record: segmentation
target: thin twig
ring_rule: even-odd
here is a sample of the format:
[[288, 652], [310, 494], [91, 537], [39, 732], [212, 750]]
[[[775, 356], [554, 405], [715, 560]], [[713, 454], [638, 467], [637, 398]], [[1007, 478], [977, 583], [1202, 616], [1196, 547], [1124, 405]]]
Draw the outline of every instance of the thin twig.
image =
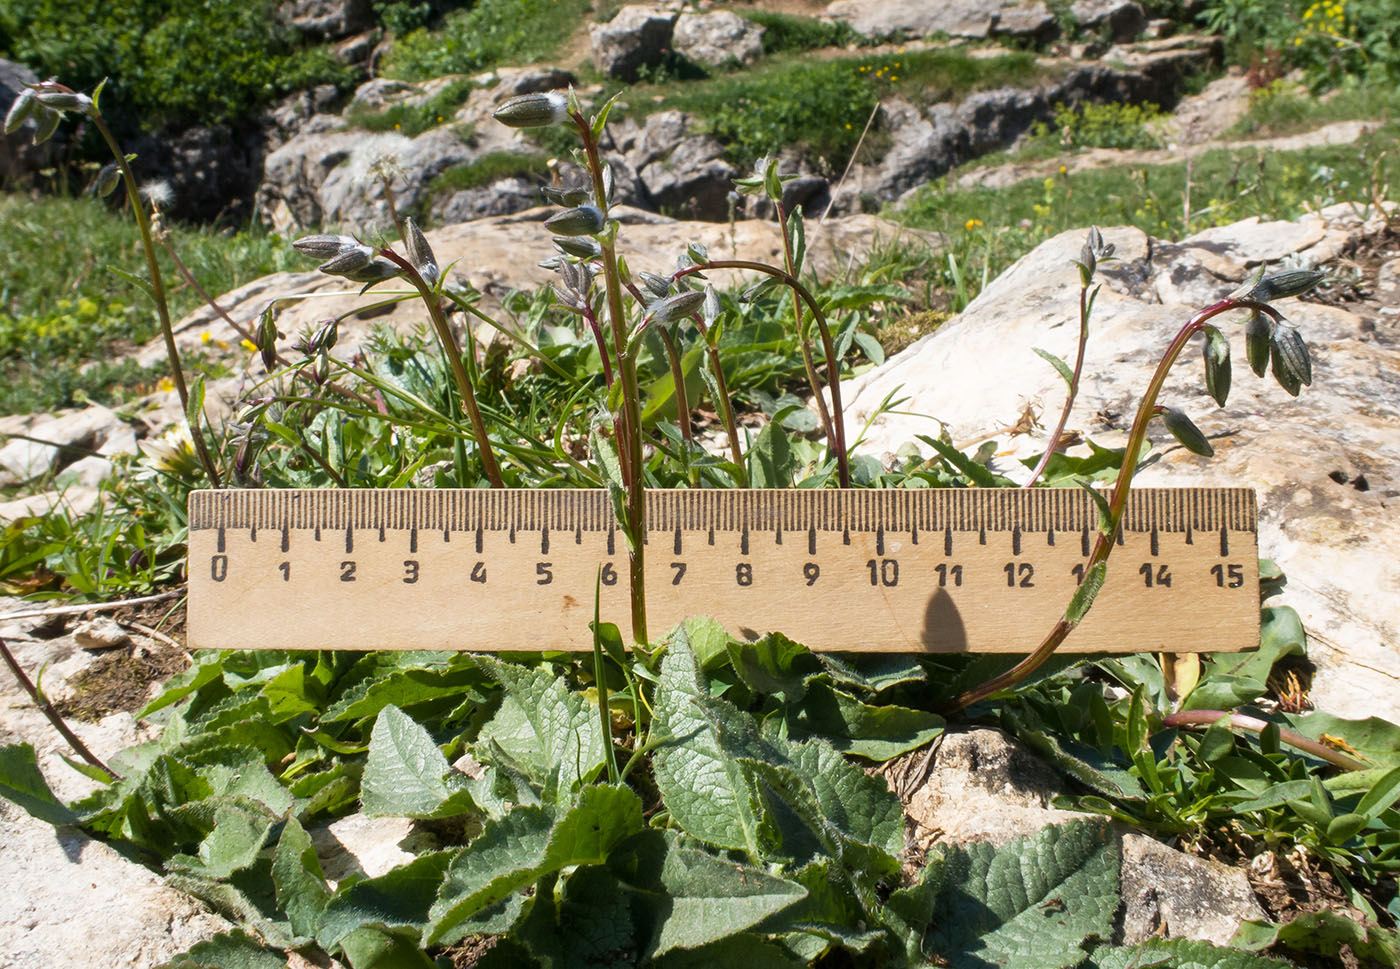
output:
[[14, 676], [39, 710], [50, 722], [76, 753], [91, 765], [101, 770], [116, 780], [122, 780], [121, 775], [108, 766], [90, 750], [82, 740], [77, 736], [29, 678], [15, 659], [3, 638], [0, 638], [0, 656], [9, 667]]
[[171, 590], [166, 592], [141, 597], [97, 603], [87, 603], [67, 605], [35, 610], [29, 610], [5, 614], [0, 614], [0, 622], [29, 618], [48, 617], [60, 615], [73, 615], [112, 611], [128, 606], [165, 601], [185, 594], [180, 590]]
[[177, 649], [184, 651], [186, 647], [172, 637], [156, 629], [131, 620], [122, 620], [121, 625], [127, 626], [143, 635]]
[[829, 203], [818, 223], [820, 225], [824, 224], [834, 206], [835, 201], [849, 174], [854, 165], [860, 149], [873, 121], [880, 109], [881, 103], [877, 100], [870, 114], [843, 173], [837, 184], [831, 193]]

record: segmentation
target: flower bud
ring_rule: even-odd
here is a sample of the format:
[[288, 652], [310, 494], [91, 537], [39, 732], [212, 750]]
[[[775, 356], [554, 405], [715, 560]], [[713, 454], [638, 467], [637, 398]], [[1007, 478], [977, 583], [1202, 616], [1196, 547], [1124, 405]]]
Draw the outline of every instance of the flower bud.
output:
[[659, 299], [668, 296], [672, 290], [670, 279], [653, 273], [645, 272], [639, 272], [637, 277], [651, 294]]
[[702, 315], [707, 327], [712, 327], [719, 317], [722, 310], [722, 304], [717, 290], [713, 285], [707, 283], [704, 290], [705, 297], [702, 308]]
[[651, 322], [664, 325], [687, 317], [698, 310], [705, 301], [705, 293], [698, 291], [683, 291], [651, 303], [647, 308], [646, 316]]
[[363, 267], [352, 271], [340, 273], [343, 277], [352, 281], [371, 285], [400, 275], [401, 271], [397, 265], [386, 259], [376, 257]]
[[59, 111], [78, 109], [82, 103], [82, 99], [77, 93], [47, 89], [38, 91], [35, 95], [36, 100], [45, 107]]
[[329, 378], [331, 370], [331, 364], [328, 354], [323, 350], [316, 355], [316, 359], [312, 371], [312, 376], [317, 384], [324, 384]]
[[542, 192], [548, 201], [559, 206], [569, 208], [584, 204], [591, 199], [591, 194], [583, 189], [562, 189], [551, 186], [544, 186]]
[[118, 185], [120, 178], [120, 170], [115, 163], [108, 163], [99, 172], [94, 182], [94, 192], [98, 198], [103, 198], [111, 194]]
[[558, 92], [528, 94], [509, 99], [494, 111], [493, 118], [508, 126], [518, 128], [547, 126], [564, 122], [568, 117], [568, 103], [566, 97]]
[[323, 351], [328, 351], [333, 348], [338, 339], [338, 328], [339, 320], [335, 318], [323, 320], [320, 326], [315, 330], [307, 342], [307, 353], [315, 353]]
[[61, 120], [61, 116], [59, 112], [37, 104], [33, 110], [33, 115], [36, 125], [36, 130], [33, 137], [33, 143], [37, 145], [46, 142], [56, 132]]
[[1214, 454], [1213, 447], [1198, 428], [1185, 413], [1175, 408], [1162, 407], [1159, 414], [1168, 430], [1180, 444], [1193, 453], [1208, 457]]
[[429, 286], [434, 285], [439, 277], [439, 269], [433, 252], [423, 233], [411, 217], [405, 220], [405, 236], [404, 241], [409, 261]]
[[593, 239], [586, 237], [573, 238], [565, 237], [555, 237], [552, 241], [559, 250], [568, 255], [581, 259], [592, 259], [601, 255], [601, 246]]
[[10, 134], [17, 130], [33, 112], [36, 106], [34, 89], [26, 87], [21, 90], [7, 112], [4, 123], [4, 133]]
[[299, 238], [291, 243], [292, 247], [305, 256], [322, 260], [326, 260], [361, 246], [359, 242], [351, 236], [318, 234]]
[[1272, 339], [1272, 348], [1273, 368], [1277, 377], [1281, 365], [1286, 368], [1297, 382], [1303, 385], [1310, 385], [1312, 381], [1311, 365], [1309, 352], [1296, 327], [1286, 323], [1281, 323], [1274, 328]]
[[262, 361], [267, 372], [271, 372], [275, 368], [277, 360], [275, 346], [278, 336], [272, 307], [268, 306], [261, 315], [255, 335]]
[[555, 214], [544, 223], [547, 229], [559, 236], [572, 237], [591, 235], [603, 231], [605, 220], [602, 212], [596, 205], [584, 204]]
[[1302, 295], [1312, 290], [1326, 278], [1326, 274], [1315, 270], [1293, 269], [1264, 276], [1250, 289], [1245, 298], [1261, 302], [1270, 302], [1280, 299]]
[[1205, 329], [1205, 341], [1203, 348], [1206, 390], [1219, 406], [1224, 406], [1228, 397], [1232, 377], [1229, 342], [1218, 328], [1209, 325]]
[[368, 246], [359, 245], [346, 250], [331, 258], [318, 267], [321, 272], [331, 275], [347, 276], [351, 273], [362, 269], [370, 264], [374, 259], [374, 251]]
[[1302, 383], [1297, 373], [1291, 369], [1288, 363], [1281, 354], [1278, 344], [1271, 342], [1271, 356], [1272, 372], [1276, 381], [1290, 396], [1297, 397], [1301, 391]]
[[1270, 353], [1272, 323], [1259, 312], [1255, 311], [1251, 313], [1246, 325], [1246, 350], [1248, 363], [1256, 376], [1263, 377], [1267, 371]]

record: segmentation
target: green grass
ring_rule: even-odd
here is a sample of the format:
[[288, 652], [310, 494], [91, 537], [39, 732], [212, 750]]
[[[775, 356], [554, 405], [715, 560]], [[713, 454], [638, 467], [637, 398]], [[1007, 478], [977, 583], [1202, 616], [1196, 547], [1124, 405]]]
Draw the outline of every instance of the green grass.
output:
[[[130, 348], [152, 338], [158, 330], [153, 308], [145, 294], [107, 267], [141, 275], [144, 264], [135, 228], [128, 217], [90, 199], [0, 197], [0, 244], [9, 256], [0, 291], [0, 407], [5, 414], [70, 406], [85, 399], [116, 401], [153, 383], [152, 373], [132, 365], [100, 359], [121, 347]], [[192, 273], [210, 293], [220, 294], [270, 272], [305, 267], [280, 237], [260, 232], [227, 232], [174, 226], [171, 240]], [[162, 253], [162, 269], [176, 320], [202, 304], [202, 298], [179, 276], [172, 262]], [[84, 370], [84, 363], [95, 358], [101, 361]]]
[[352, 125], [376, 132], [394, 131], [411, 138], [451, 119], [474, 86], [474, 82], [467, 78], [459, 78], [451, 81], [433, 97], [419, 104], [397, 104], [381, 111], [373, 111], [357, 108], [346, 112], [344, 119]]
[[856, 32], [845, 22], [821, 20], [817, 18], [764, 10], [746, 10], [739, 12], [741, 16], [763, 27], [762, 48], [765, 54], [788, 52], [799, 52], [829, 47], [870, 44], [871, 40]]
[[1027, 179], [1003, 188], [954, 188], [957, 172], [927, 187], [900, 211], [888, 213], [912, 226], [944, 233], [951, 263], [942, 279], [955, 311], [975, 297], [983, 280], [991, 279], [1046, 238], [1065, 230], [1095, 224], [1102, 226], [1131, 225], [1159, 238], [1178, 239], [1214, 225], [1227, 224], [1255, 214], [1267, 219], [1286, 219], [1300, 216], [1307, 208], [1343, 201], [1367, 202], [1376, 179], [1393, 183], [1400, 177], [1400, 160], [1388, 151], [1400, 129], [1391, 123], [1356, 145], [1320, 147], [1292, 152], [1210, 150], [1193, 161], [1190, 219], [1183, 216], [1183, 199], [1187, 182], [1185, 165], [1125, 166]]
[[1258, 137], [1287, 135], [1313, 130], [1331, 123], [1350, 120], [1386, 120], [1400, 116], [1400, 92], [1395, 87], [1364, 83], [1339, 89], [1323, 97], [1319, 97], [1298, 86], [1282, 81], [1277, 81], [1252, 93], [1248, 113], [1229, 130], [1228, 135], [1235, 137]]
[[449, 13], [438, 30], [416, 29], [396, 40], [384, 64], [384, 75], [409, 80], [419, 80], [455, 73], [476, 73], [503, 63], [520, 64], [541, 60], [553, 54], [586, 20], [591, 6], [589, 0], [481, 0], [470, 8]]

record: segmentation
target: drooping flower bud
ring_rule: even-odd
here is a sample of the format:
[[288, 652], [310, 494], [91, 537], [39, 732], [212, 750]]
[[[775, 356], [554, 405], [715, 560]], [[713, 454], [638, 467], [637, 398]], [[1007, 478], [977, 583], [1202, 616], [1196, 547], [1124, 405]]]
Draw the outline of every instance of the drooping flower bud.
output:
[[705, 293], [698, 291], [684, 291], [655, 301], [647, 306], [646, 317], [653, 323], [664, 325], [688, 317], [699, 309], [706, 299]]
[[1211, 397], [1221, 406], [1225, 406], [1231, 384], [1232, 377], [1229, 342], [1218, 328], [1206, 325], [1203, 349], [1206, 388]]
[[548, 219], [544, 224], [548, 230], [559, 236], [572, 237], [592, 235], [602, 231], [605, 221], [603, 213], [596, 205], [584, 204], [560, 212]]
[[493, 118], [508, 126], [517, 128], [542, 127], [560, 123], [568, 119], [568, 99], [559, 92], [525, 94], [509, 99], [493, 112]]
[[358, 245], [343, 251], [329, 259], [318, 267], [321, 272], [331, 275], [347, 276], [351, 273], [362, 269], [370, 264], [374, 259], [374, 251], [367, 245]]
[[56, 133], [62, 117], [59, 112], [37, 104], [33, 110], [33, 116], [36, 124], [36, 128], [33, 138], [33, 144], [38, 145], [50, 139]]
[[1214, 454], [1214, 449], [1204, 435], [1185, 413], [1176, 408], [1162, 407], [1159, 413], [1168, 430], [1179, 443], [1193, 453], [1208, 457]]
[[[1310, 385], [1312, 381], [1311, 361], [1308, 349], [1297, 328], [1287, 323], [1279, 323], [1274, 329], [1271, 341], [1273, 368], [1277, 378], [1281, 368], [1287, 370], [1292, 382], [1304, 385]], [[1287, 389], [1289, 384], [1280, 379], [1280, 383]], [[1295, 397], [1298, 391], [1289, 391]]]
[[82, 99], [77, 93], [50, 89], [40, 89], [35, 95], [36, 100], [46, 107], [59, 111], [75, 110], [82, 105]]
[[1246, 324], [1246, 350], [1248, 363], [1256, 376], [1263, 377], [1267, 371], [1269, 361], [1272, 330], [1272, 322], [1259, 312], [1253, 311]]
[[542, 192], [548, 201], [559, 206], [569, 208], [584, 204], [591, 199], [591, 194], [585, 189], [563, 189], [552, 186], [544, 186]]
[[671, 281], [667, 278], [650, 272], [638, 272], [637, 277], [651, 294], [659, 299], [671, 294]]
[[552, 240], [554, 245], [565, 254], [581, 259], [592, 259], [601, 255], [601, 246], [594, 240], [585, 236], [576, 238], [564, 237], [556, 237]]
[[308, 354], [332, 350], [338, 339], [338, 330], [339, 320], [335, 318], [330, 318], [322, 321], [320, 325], [313, 333], [307, 342], [307, 350]]
[[260, 355], [266, 371], [270, 372], [275, 368], [277, 360], [275, 344], [279, 334], [276, 328], [272, 306], [269, 305], [260, 316], [258, 327], [255, 334]]
[[94, 182], [94, 193], [99, 198], [103, 198], [111, 194], [118, 185], [120, 178], [120, 170], [114, 161], [106, 165], [100, 170]]
[[15, 99], [6, 115], [4, 123], [4, 133], [10, 134], [17, 130], [33, 112], [36, 105], [34, 89], [26, 87], [21, 90]]
[[406, 218], [405, 223], [405, 236], [404, 241], [409, 261], [429, 286], [434, 285], [439, 277], [439, 269], [433, 252], [425, 236], [412, 218]]

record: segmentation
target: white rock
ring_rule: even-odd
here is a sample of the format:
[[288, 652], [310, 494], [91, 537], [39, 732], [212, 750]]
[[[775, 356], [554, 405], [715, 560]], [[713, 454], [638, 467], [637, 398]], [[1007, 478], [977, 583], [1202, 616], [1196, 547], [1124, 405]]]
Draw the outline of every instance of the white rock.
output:
[[676, 52], [694, 62], [712, 67], [731, 62], [746, 66], [761, 56], [763, 28], [754, 22], [726, 10], [716, 10], [703, 14], [684, 13], [676, 20], [672, 36], [672, 45]]

